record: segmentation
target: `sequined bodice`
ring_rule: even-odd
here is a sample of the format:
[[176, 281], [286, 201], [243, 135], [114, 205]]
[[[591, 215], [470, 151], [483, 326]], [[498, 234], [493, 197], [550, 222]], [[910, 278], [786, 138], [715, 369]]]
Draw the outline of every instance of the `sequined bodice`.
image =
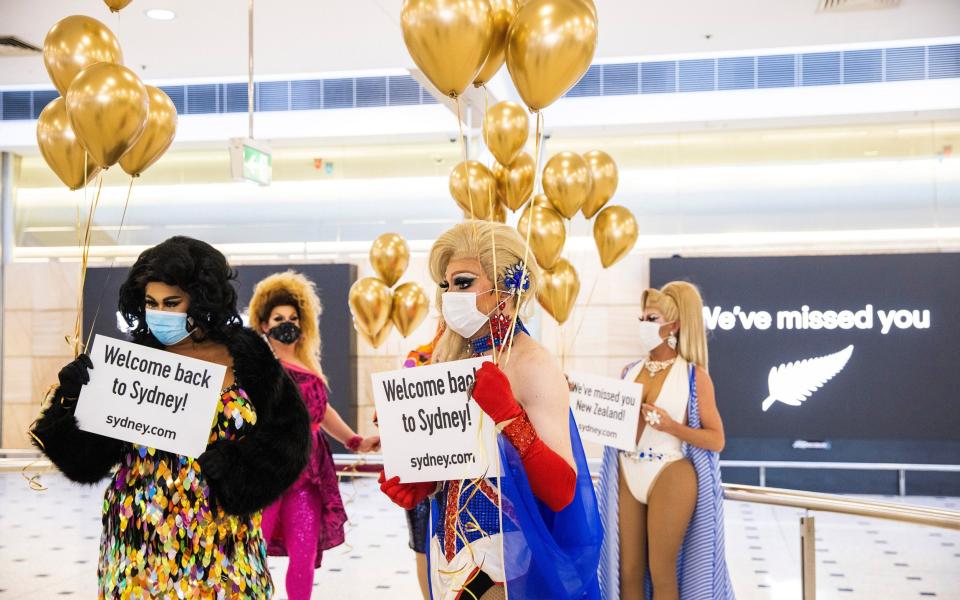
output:
[[[157, 598], [256, 597], [269, 596], [272, 586], [265, 562], [265, 548], [260, 531], [260, 515], [241, 516], [229, 515], [210, 503], [210, 494], [199, 464], [195, 459], [131, 443], [104, 496], [103, 531], [99, 571], [101, 597]], [[237, 439], [257, 422], [256, 410], [244, 392], [236, 385], [222, 392], [208, 441]]]

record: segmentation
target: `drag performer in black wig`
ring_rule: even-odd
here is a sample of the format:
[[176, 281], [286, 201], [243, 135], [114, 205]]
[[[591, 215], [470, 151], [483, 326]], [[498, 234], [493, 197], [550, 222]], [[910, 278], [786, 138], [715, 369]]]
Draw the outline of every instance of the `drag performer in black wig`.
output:
[[98, 572], [100, 598], [269, 598], [273, 591], [260, 524], [260, 512], [297, 479], [307, 460], [310, 443], [309, 418], [296, 388], [261, 337], [242, 326], [237, 309], [237, 297], [231, 281], [236, 277], [223, 255], [207, 243], [185, 237], [175, 237], [141, 253], [120, 289], [119, 310], [131, 328], [134, 343], [228, 366], [206, 451], [197, 457], [181, 456], [79, 430], [74, 413], [75, 404], [93, 363], [83, 354], [60, 370], [58, 387], [32, 430], [36, 443], [67, 478], [90, 485], [110, 476], [103, 503], [103, 526]]

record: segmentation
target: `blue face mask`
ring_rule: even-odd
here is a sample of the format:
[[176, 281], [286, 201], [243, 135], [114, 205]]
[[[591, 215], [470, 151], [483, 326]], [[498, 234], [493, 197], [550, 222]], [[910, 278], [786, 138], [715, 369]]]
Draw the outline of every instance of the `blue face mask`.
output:
[[152, 335], [165, 346], [171, 346], [183, 340], [191, 334], [187, 327], [187, 314], [183, 313], [146, 309], [146, 323]]

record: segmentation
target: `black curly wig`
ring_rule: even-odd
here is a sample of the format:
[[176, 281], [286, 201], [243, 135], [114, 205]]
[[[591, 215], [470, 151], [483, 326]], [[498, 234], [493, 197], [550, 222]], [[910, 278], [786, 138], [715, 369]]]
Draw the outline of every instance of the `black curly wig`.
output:
[[143, 252], [134, 264], [119, 291], [119, 310], [131, 329], [134, 342], [158, 345], [150, 333], [145, 318], [145, 287], [150, 282], [160, 282], [180, 288], [190, 295], [190, 303], [187, 313], [204, 337], [216, 341], [225, 341], [228, 331], [243, 326], [237, 308], [237, 294], [232, 282], [236, 277], [236, 272], [231, 268], [223, 254], [205, 242], [183, 236], [175, 236]]

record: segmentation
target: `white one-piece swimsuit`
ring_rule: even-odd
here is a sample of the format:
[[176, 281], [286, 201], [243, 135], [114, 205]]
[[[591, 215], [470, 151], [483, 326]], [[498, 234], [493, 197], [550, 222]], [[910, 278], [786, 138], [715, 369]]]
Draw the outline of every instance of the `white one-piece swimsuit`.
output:
[[[658, 430], [648, 424], [644, 428], [635, 450], [631, 452], [620, 451], [620, 465], [627, 485], [632, 495], [640, 502], [644, 504], [648, 502], [649, 493], [661, 471], [669, 464], [683, 458], [682, 443], [678, 438]], [[659, 394], [654, 404], [665, 411], [676, 422], [685, 424], [690, 395], [688, 375], [688, 363], [679, 355], [670, 370]], [[627, 373], [625, 381], [635, 381], [645, 363], [640, 362]]]

